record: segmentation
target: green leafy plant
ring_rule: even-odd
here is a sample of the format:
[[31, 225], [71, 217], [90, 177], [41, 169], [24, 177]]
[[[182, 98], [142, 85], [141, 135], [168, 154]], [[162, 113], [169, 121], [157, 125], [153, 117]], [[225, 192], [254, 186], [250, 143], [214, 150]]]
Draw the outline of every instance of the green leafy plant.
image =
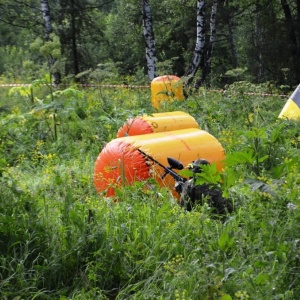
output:
[[[84, 89], [73, 86], [54, 92], [41, 81], [23, 89], [13, 89], [8, 96], [9, 101], [0, 100], [0, 179], [0, 299], [212, 299], [294, 299], [300, 292], [299, 271], [300, 177], [298, 121], [276, 119], [283, 103], [278, 97], [247, 95], [247, 91], [264, 91], [267, 87], [241, 83], [233, 85], [221, 94], [202, 88], [199, 96], [194, 95], [187, 100], [172, 103], [162, 109], [167, 111], [183, 110], [194, 116], [203, 130], [207, 130], [218, 139], [224, 148], [226, 156], [222, 170], [217, 171], [215, 164], [204, 167], [198, 182], [217, 184], [234, 203], [235, 210], [223, 220], [212, 218], [209, 208], [205, 205], [188, 212], [181, 208], [169, 189], [160, 187], [151, 180], [120, 187], [116, 192], [116, 198], [106, 197], [96, 193], [93, 183], [94, 163], [103, 146], [116, 136], [117, 131], [129, 118], [146, 113], [153, 114], [149, 90], [107, 89], [99, 87]], [[55, 139], [52, 114], [56, 113], [57, 135]], [[189, 170], [179, 173], [187, 177], [193, 176]]]

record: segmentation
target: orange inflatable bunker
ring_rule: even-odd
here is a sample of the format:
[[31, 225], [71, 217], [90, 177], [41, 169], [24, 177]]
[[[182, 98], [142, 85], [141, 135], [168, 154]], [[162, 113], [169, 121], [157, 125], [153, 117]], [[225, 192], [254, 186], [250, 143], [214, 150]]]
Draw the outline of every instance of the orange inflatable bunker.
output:
[[215, 137], [203, 130], [195, 128], [186, 129], [132, 136], [117, 138], [107, 143], [98, 156], [95, 163], [94, 172], [94, 184], [97, 192], [102, 193], [108, 197], [115, 195], [114, 188], [119, 188], [123, 185], [131, 185], [135, 181], [144, 181], [151, 177], [155, 179], [160, 185], [168, 188], [177, 196], [173, 190], [175, 182], [173, 178], [168, 174], [163, 180], [161, 177], [164, 173], [163, 168], [157, 164], [152, 162], [147, 156], [152, 157], [161, 164], [168, 167], [167, 157], [172, 157], [182, 162], [184, 166], [188, 165], [190, 162], [199, 158], [205, 158], [211, 163], [216, 163], [218, 170], [222, 169], [223, 165], [222, 162], [225, 158], [225, 153], [222, 146]]
[[154, 113], [151, 115], [145, 115], [129, 119], [124, 124], [118, 131], [117, 135], [118, 137], [131, 136], [159, 132], [170, 131], [189, 128], [199, 128], [199, 125], [193, 117], [187, 113], [180, 111], [173, 111], [175, 112]]
[[171, 102], [174, 100], [183, 100], [184, 98], [183, 89], [183, 85], [179, 77], [172, 75], [163, 75], [165, 76], [161, 76], [154, 78], [151, 82], [151, 90], [152, 106], [157, 109], [159, 109], [161, 105], [161, 102]]

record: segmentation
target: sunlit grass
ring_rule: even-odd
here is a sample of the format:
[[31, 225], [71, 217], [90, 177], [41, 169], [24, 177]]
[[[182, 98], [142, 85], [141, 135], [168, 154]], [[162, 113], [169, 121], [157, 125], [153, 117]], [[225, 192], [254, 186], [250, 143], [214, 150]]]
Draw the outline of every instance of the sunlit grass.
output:
[[[228, 159], [224, 173], [223, 187], [235, 203], [235, 211], [228, 217], [220, 220], [212, 215], [209, 205], [198, 206], [191, 213], [182, 210], [167, 188], [161, 188], [149, 182], [150, 189], [145, 189], [145, 183], [137, 182], [132, 186], [126, 186], [118, 191], [118, 201], [97, 194], [93, 185], [94, 163], [103, 146], [116, 136], [118, 128], [131, 116], [155, 112], [151, 106], [150, 91], [89, 89], [78, 92], [68, 91], [56, 100], [63, 104], [54, 110], [45, 100], [42, 115], [28, 114], [34, 108], [18, 94], [7, 111], [1, 112], [0, 153], [0, 254], [0, 299], [195, 299], [296, 299], [300, 291], [299, 273], [300, 175], [298, 122], [276, 120], [283, 101], [275, 97], [252, 97], [241, 92], [242, 88], [236, 85], [223, 94], [203, 91], [185, 101], [165, 104], [164, 111], [182, 110], [191, 114], [203, 128], [215, 136], [225, 149]], [[57, 113], [57, 140], [53, 134], [52, 113]]]

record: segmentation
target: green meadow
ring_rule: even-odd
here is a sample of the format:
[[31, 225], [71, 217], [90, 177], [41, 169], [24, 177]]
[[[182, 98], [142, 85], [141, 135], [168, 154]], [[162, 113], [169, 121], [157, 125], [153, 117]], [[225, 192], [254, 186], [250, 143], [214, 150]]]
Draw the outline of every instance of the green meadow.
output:
[[151, 182], [151, 189], [145, 190], [144, 183], [139, 182], [118, 190], [118, 202], [96, 193], [93, 182], [95, 160], [105, 144], [115, 138], [118, 130], [129, 117], [157, 112], [151, 105], [150, 89], [105, 88], [101, 87], [83, 88], [72, 86], [56, 91], [41, 82], [34, 82], [31, 86], [0, 89], [0, 300], [52, 299], [65, 300], [106, 299], [219, 300], [277, 300], [300, 299], [300, 146], [299, 121], [278, 119], [278, 116], [289, 96], [283, 97], [277, 89], [269, 85], [254, 85], [247, 82], [238, 82], [228, 86], [222, 91], [201, 90], [185, 100], [165, 103], [160, 111], [184, 111], [193, 116], [202, 128], [217, 138], [226, 151], [226, 166], [222, 174], [222, 188], [225, 195], [232, 198], [235, 211], [221, 220], [212, 215], [208, 205], [198, 206], [191, 212], [184, 211], [171, 196], [170, 191]]

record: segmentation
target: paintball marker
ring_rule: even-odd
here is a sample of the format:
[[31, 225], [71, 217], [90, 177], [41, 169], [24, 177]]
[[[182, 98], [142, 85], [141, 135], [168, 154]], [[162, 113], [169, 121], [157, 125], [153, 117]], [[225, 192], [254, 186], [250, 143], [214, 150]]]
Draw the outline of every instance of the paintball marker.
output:
[[[161, 167], [165, 171], [161, 178], [162, 179], [168, 174], [172, 176], [175, 181], [175, 185], [174, 189], [180, 196], [180, 206], [184, 207], [188, 211], [192, 210], [193, 207], [197, 204], [203, 204], [203, 199], [206, 198], [209, 205], [213, 208], [212, 212], [221, 215], [228, 213], [233, 211], [233, 206], [231, 200], [223, 197], [221, 189], [216, 186], [207, 183], [201, 184], [195, 184], [189, 180], [183, 177], [176, 173], [173, 169], [181, 170], [184, 168], [183, 164], [179, 161], [171, 157], [167, 157], [167, 160], [170, 166], [166, 167], [152, 157], [141, 150], [137, 149], [142, 155], [153, 162]], [[210, 163], [203, 159], [198, 159], [197, 161], [190, 163], [191, 171], [199, 173], [201, 172], [201, 168], [199, 168], [199, 165], [206, 165]]]
[[173, 169], [181, 170], [184, 168], [183, 164], [179, 161], [171, 157], [167, 157], [167, 160], [169, 164], [169, 166], [167, 167], [162, 164], [146, 153], [139, 149], [136, 149], [147, 158], [153, 162], [161, 167], [162, 167], [165, 172], [164, 173], [161, 177], [161, 179], [164, 179], [168, 174], [172, 176], [174, 179], [176, 183], [175, 184], [175, 190], [180, 194], [182, 190], [182, 184], [187, 181], [186, 180], [185, 178], [177, 174]]

